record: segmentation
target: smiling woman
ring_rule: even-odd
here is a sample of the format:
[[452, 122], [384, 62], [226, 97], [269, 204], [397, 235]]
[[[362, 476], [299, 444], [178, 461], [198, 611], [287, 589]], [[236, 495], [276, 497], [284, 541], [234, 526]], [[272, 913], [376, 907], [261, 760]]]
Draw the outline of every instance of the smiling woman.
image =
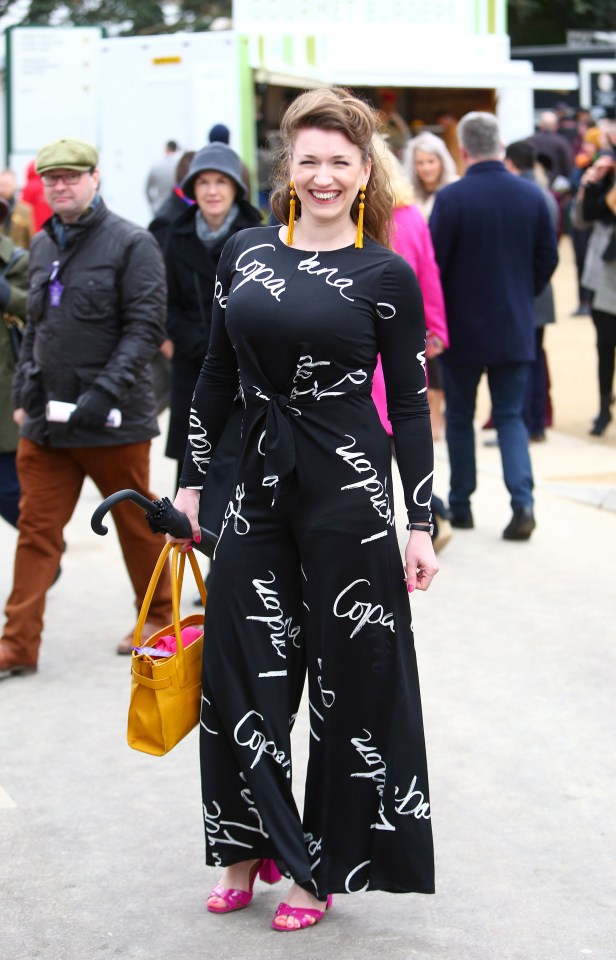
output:
[[[296, 931], [320, 922], [333, 894], [361, 889], [433, 893], [433, 853], [425, 751], [408, 593], [427, 589], [438, 569], [430, 538], [430, 494], [433, 460], [424, 368], [425, 326], [420, 289], [411, 267], [385, 246], [393, 201], [381, 160], [374, 150], [375, 113], [343, 89], [320, 89], [299, 96], [282, 120], [283, 144], [272, 205], [283, 225], [242, 231], [227, 241], [219, 263], [209, 351], [194, 390], [189, 440], [175, 503], [196, 528], [210, 457], [215, 457], [236, 395], [242, 398], [242, 432], [235, 490], [227, 505], [209, 583], [200, 735], [207, 863], [223, 870], [206, 904], [209, 911], [222, 914], [249, 906], [256, 876], [271, 859], [292, 882], [271, 924], [276, 931]], [[371, 380], [380, 352], [410, 530], [402, 566], [394, 522], [390, 446], [371, 398]], [[299, 817], [290, 787], [291, 730], [308, 675], [310, 750], [303, 816]], [[410, 796], [422, 802], [422, 817], [407, 815], [398, 798]], [[289, 230], [293, 198], [297, 220]]]

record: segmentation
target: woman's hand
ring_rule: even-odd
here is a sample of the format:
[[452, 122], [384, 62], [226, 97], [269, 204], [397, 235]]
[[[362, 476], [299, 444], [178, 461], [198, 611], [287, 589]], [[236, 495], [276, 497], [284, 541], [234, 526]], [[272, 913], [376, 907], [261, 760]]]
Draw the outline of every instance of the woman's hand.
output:
[[444, 349], [443, 340], [435, 334], [428, 331], [426, 341], [426, 355], [427, 359], [432, 359], [442, 353]]
[[173, 358], [174, 350], [174, 346], [173, 341], [167, 338], [162, 343], [159, 348], [159, 350], [163, 355], [166, 358], [170, 360]]
[[13, 411], [13, 420], [18, 426], [22, 425], [26, 418], [26, 410], [22, 408], [18, 408]]
[[175, 538], [166, 533], [166, 539], [168, 542], [181, 543], [185, 544], [184, 551], [191, 549], [191, 541], [200, 542], [201, 537], [198, 519], [201, 490], [195, 489], [180, 488], [172, 505], [178, 510], [186, 515], [190, 523], [192, 534], [191, 539]]
[[439, 568], [434, 551], [430, 534], [426, 531], [412, 530], [409, 539], [405, 553], [405, 578], [410, 594], [416, 589], [424, 591], [428, 589]]
[[608, 172], [614, 170], [614, 161], [612, 157], [607, 155], [603, 155], [598, 158], [592, 166], [587, 169], [581, 179], [581, 184], [592, 183], [598, 183], [605, 177]]

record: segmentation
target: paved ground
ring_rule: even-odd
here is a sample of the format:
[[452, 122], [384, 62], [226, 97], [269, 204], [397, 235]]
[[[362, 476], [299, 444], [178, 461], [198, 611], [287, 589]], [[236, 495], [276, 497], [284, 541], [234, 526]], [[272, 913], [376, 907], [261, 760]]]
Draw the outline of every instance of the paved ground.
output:
[[[480, 488], [473, 502], [477, 529], [457, 534], [441, 556], [442, 569], [431, 591], [413, 602], [430, 763], [437, 861], [436, 897], [375, 894], [336, 898], [333, 911], [318, 928], [286, 940], [268, 929], [280, 894], [262, 886], [250, 910], [224, 918], [206, 915], [202, 901], [217, 874], [203, 867], [196, 733], [192, 734], [166, 758], [150, 758], [129, 750], [124, 739], [129, 687], [128, 663], [112, 652], [131, 621], [130, 594], [113, 531], [103, 540], [89, 532], [89, 517], [99, 498], [89, 486], [68, 529], [63, 576], [50, 594], [39, 675], [0, 683], [0, 960], [226, 960], [331, 957], [341, 960], [371, 960], [377, 953], [388, 960], [612, 960], [616, 959], [616, 724], [613, 695], [616, 672], [614, 562], [616, 534], [615, 427], [607, 438], [593, 441], [585, 434], [595, 409], [594, 348], [589, 321], [571, 319], [573, 282], [566, 259], [558, 279], [559, 324], [548, 332], [557, 428], [545, 445], [533, 448], [537, 487], [538, 528], [530, 544], [503, 543], [499, 534], [510, 516], [496, 449], [483, 447], [479, 433]], [[14, 533], [4, 523], [0, 528], [0, 598], [9, 591]], [[173, 470], [156, 443], [153, 470], [156, 489], [172, 494]], [[296, 782], [301, 783], [306, 741], [306, 719], [297, 726]], [[443, 444], [437, 446], [437, 490], [447, 492], [447, 466]]]

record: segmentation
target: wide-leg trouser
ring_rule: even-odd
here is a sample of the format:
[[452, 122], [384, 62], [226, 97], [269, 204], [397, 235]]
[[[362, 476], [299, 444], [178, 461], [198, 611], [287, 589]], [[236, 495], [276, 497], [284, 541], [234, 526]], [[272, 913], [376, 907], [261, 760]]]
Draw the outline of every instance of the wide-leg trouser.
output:
[[[36, 662], [41, 639], [46, 595], [59, 565], [63, 548], [63, 530], [73, 514], [85, 477], [92, 478], [104, 498], [119, 489], [132, 488], [151, 500], [155, 495], [149, 491], [149, 462], [150, 442], [93, 448], [55, 448], [38, 445], [20, 437], [17, 455], [17, 467], [21, 490], [19, 510], [19, 534], [15, 556], [13, 588], [5, 608], [6, 620], [2, 638], [22, 653], [27, 662]], [[142, 604], [151, 574], [162, 547], [162, 540], [151, 534], [140, 510], [130, 503], [123, 503], [114, 508], [113, 515], [126, 565], [135, 593], [135, 605], [138, 610]], [[148, 620], [164, 625], [171, 621], [171, 600], [169, 570], [165, 570], [154, 595]]]
[[[350, 522], [344, 510], [355, 501], [343, 500], [312, 514], [309, 498], [290, 495], [282, 506], [263, 511], [232, 500], [213, 563], [205, 622], [201, 740], [202, 781], [207, 863], [222, 865], [259, 857], [273, 857], [296, 882], [324, 900], [328, 893], [372, 889], [433, 892], [433, 856], [423, 729], [409, 605], [395, 532], [372, 511], [372, 531], [357, 535], [363, 524]], [[310, 746], [303, 818], [293, 797], [290, 731], [301, 699], [305, 668], [308, 674]]]

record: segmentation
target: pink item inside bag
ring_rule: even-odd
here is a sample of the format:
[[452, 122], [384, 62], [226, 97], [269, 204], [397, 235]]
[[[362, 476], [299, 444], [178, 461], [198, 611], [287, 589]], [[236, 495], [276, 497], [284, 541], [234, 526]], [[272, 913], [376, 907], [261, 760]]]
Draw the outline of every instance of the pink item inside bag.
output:
[[[158, 651], [164, 654], [171, 654], [176, 653], [177, 646], [175, 634], [170, 634], [159, 638], [155, 645], [150, 649]], [[198, 639], [202, 632], [199, 628], [192, 626], [188, 626], [181, 630], [182, 643], [184, 648], [189, 646]]]

